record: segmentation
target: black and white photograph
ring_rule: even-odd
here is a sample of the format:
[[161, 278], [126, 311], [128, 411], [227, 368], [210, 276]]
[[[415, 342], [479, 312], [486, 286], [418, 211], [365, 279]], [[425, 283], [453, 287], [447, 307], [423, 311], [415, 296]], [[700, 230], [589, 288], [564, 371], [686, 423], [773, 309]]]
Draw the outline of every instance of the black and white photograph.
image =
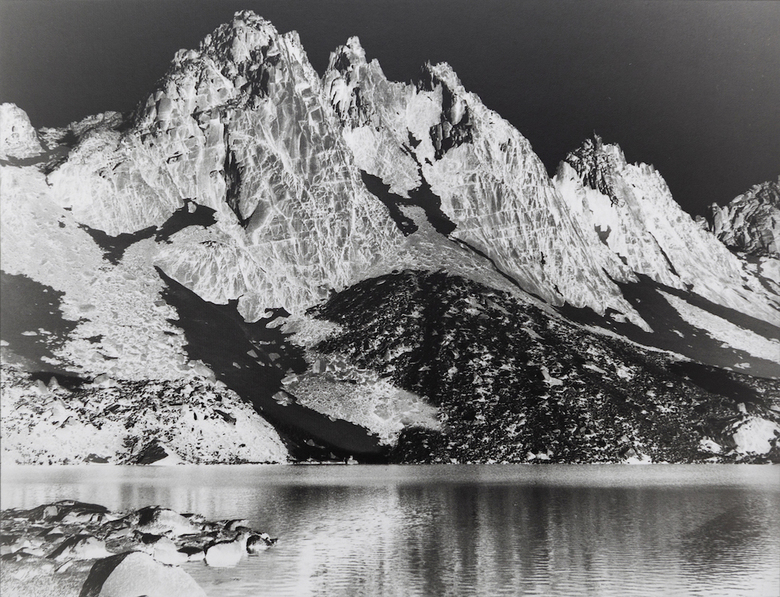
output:
[[0, 0], [0, 596], [5, 597], [647, 597], [779, 597], [780, 579], [780, 0]]

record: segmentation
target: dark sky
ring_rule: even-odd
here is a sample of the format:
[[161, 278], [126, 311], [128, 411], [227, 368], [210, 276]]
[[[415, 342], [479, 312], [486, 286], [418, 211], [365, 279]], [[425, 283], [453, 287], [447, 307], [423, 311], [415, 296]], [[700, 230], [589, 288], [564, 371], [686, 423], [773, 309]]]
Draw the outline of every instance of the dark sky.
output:
[[485, 104], [512, 122], [529, 139], [551, 173], [566, 153], [595, 131], [607, 141], [621, 144], [629, 160], [653, 163], [666, 179], [676, 199], [691, 213], [701, 213], [709, 202], [725, 203], [757, 182], [776, 179], [780, 172], [780, 2], [662, 0], [272, 0], [0, 0], [0, 101], [12, 101], [27, 111], [35, 126], [57, 126], [103, 110], [129, 111], [151, 90], [178, 48], [191, 48], [238, 9], [250, 8], [272, 21], [281, 32], [297, 29], [314, 67], [322, 73], [330, 51], [354, 34], [359, 36], [370, 58], [378, 58], [388, 78], [404, 81], [414, 79], [424, 61], [452, 63], [467, 89], [480, 95]]

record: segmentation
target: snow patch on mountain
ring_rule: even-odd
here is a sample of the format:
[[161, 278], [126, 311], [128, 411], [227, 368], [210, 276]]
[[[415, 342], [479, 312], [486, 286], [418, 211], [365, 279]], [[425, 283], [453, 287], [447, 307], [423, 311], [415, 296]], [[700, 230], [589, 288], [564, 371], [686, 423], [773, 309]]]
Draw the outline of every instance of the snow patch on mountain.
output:
[[105, 260], [100, 249], [86, 231], [79, 226], [69, 211], [59, 209], [42, 174], [35, 169], [5, 167], [0, 185], [3, 198], [3, 208], [0, 212], [0, 244], [3, 272], [21, 274], [64, 293], [60, 308], [64, 318], [79, 323], [65, 344], [56, 352], [60, 358], [80, 373], [94, 375], [107, 372], [126, 379], [176, 379], [192, 375], [184, 350], [184, 341], [180, 331], [168, 321], [177, 315], [160, 297], [163, 284], [150, 265], [155, 249], [151, 239], [132, 246], [118, 265], [114, 266]]
[[760, 417], [748, 417], [736, 425], [732, 435], [732, 439], [736, 445], [736, 450], [741, 453], [748, 454], [766, 454], [776, 445], [780, 436], [780, 426], [777, 422], [768, 420]]

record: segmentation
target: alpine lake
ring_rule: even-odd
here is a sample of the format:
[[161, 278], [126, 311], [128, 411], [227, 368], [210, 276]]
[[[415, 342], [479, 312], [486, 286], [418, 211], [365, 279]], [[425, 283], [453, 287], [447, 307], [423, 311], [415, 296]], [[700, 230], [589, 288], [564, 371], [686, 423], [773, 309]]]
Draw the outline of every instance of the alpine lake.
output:
[[236, 568], [213, 569], [200, 562], [183, 565], [210, 596], [296, 596], [595, 595], [601, 596], [656, 595], [746, 595], [775, 596], [780, 594], [780, 467], [768, 465], [474, 465], [411, 466], [271, 465], [137, 467], [93, 466], [7, 467], [2, 471], [2, 508], [28, 508], [65, 498], [100, 504], [114, 510], [128, 510], [155, 504], [216, 519], [245, 518], [254, 527], [279, 538], [277, 544], [259, 555], [246, 557]]

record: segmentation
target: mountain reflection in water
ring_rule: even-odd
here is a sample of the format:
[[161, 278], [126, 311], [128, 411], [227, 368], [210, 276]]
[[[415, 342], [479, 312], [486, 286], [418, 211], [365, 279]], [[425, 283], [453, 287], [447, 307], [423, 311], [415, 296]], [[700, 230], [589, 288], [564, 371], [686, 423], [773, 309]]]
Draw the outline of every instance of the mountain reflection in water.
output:
[[277, 546], [233, 569], [215, 570], [196, 563], [185, 566], [210, 595], [372, 595], [778, 595], [780, 587], [780, 470], [770, 466], [519, 466], [193, 467], [153, 468], [111, 467], [78, 467], [22, 468], [4, 470], [2, 507], [29, 506], [66, 497], [99, 502], [111, 508], [126, 509], [156, 503], [182, 511], [197, 511], [211, 518], [248, 518], [252, 525], [280, 538]]

